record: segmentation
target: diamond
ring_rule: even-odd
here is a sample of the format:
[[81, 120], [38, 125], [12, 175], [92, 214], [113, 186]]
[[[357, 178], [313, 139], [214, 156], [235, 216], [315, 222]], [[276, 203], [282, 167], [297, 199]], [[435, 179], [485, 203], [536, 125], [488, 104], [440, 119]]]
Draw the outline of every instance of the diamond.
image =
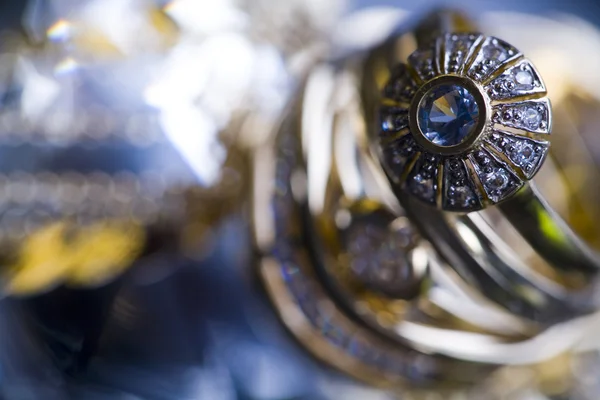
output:
[[475, 43], [481, 39], [481, 35], [471, 34], [447, 34], [445, 42], [445, 50], [446, 54], [445, 61], [445, 72], [457, 72], [463, 67], [464, 63]]
[[486, 173], [483, 177], [483, 182], [486, 187], [490, 190], [495, 191], [499, 191], [505, 189], [508, 185], [510, 181], [510, 177], [507, 171], [503, 169], [498, 169], [493, 170], [492, 172]]
[[547, 152], [549, 147], [549, 143], [541, 140], [535, 140], [516, 135], [506, 132], [497, 131], [488, 139], [488, 143], [493, 147], [495, 151], [506, 155], [514, 165], [520, 169], [523, 174], [527, 179], [531, 179], [536, 173], [544, 160], [544, 156]]
[[490, 45], [485, 47], [483, 53], [486, 59], [491, 60], [498, 62], [503, 62], [508, 58], [508, 54], [506, 50], [502, 48], [495, 44]]
[[533, 85], [534, 81], [534, 78], [531, 72], [527, 70], [515, 70], [514, 77], [515, 81], [520, 85], [529, 86]]
[[423, 198], [428, 199], [433, 198], [435, 194], [435, 186], [433, 180], [424, 178], [422, 175], [419, 174], [414, 177], [413, 183], [414, 181], [413, 189], [414, 193], [419, 196]]
[[416, 146], [414, 140], [411, 135], [404, 135], [404, 136], [390, 143], [382, 144], [383, 155], [385, 163], [384, 163], [393, 179], [399, 179], [403, 172], [408, 161], [415, 153]]
[[436, 72], [434, 58], [435, 54], [433, 50], [429, 50], [425, 51], [417, 51], [409, 56], [409, 62], [422, 80], [428, 80], [436, 76], [437, 74]]
[[473, 211], [481, 208], [479, 197], [472, 185], [472, 181], [462, 160], [458, 159], [450, 159], [446, 161], [444, 169], [444, 193], [442, 206], [445, 210], [458, 211]]
[[383, 91], [384, 96], [393, 100], [403, 102], [409, 102], [413, 96], [415, 91], [415, 85], [410, 75], [406, 69], [406, 65], [402, 64], [395, 68], [389, 81]]
[[545, 92], [546, 88], [529, 60], [522, 60], [519, 64], [511, 67], [502, 74], [491, 81], [486, 87], [487, 91], [494, 100], [503, 100], [526, 95], [541, 94]]
[[529, 128], [534, 129], [538, 129], [542, 120], [542, 115], [537, 109], [533, 108], [526, 108], [522, 113], [522, 117], [524, 122]]
[[513, 128], [526, 130], [531, 132], [549, 134], [551, 129], [550, 116], [550, 103], [548, 98], [538, 100], [521, 102], [494, 106], [494, 115], [498, 112], [499, 119], [493, 121], [502, 125]]
[[456, 85], [444, 84], [433, 88], [423, 97], [418, 111], [419, 125], [423, 133], [428, 140], [437, 145], [446, 147], [458, 145], [471, 136], [476, 129], [479, 119], [479, 107], [475, 98], [466, 88]]
[[382, 133], [397, 132], [404, 128], [408, 126], [408, 111], [400, 108], [392, 107], [382, 109], [381, 116], [381, 125]]
[[530, 144], [525, 142], [515, 145], [515, 149], [511, 152], [510, 157], [515, 163], [521, 166], [524, 166], [534, 161], [536, 154], [534, 147]]
[[468, 73], [469, 76], [479, 81], [483, 81], [502, 65], [506, 63], [510, 59], [517, 55], [518, 51], [513, 47], [507, 43], [492, 37], [488, 37], [483, 44], [482, 49], [477, 56]]
[[413, 232], [410, 228], [398, 230], [391, 230], [387, 225], [374, 223], [374, 219], [370, 219], [369, 222], [353, 225], [349, 231], [347, 246], [351, 271], [358, 280], [368, 288], [392, 296], [402, 296], [414, 292], [415, 285], [419, 284], [420, 279], [414, 279], [412, 263], [406, 248], [413, 240]]
[[464, 186], [461, 187], [451, 188], [449, 192], [450, 197], [450, 201], [453, 206], [457, 206], [462, 208], [466, 208], [470, 206], [474, 200], [475, 196], [471, 188]]

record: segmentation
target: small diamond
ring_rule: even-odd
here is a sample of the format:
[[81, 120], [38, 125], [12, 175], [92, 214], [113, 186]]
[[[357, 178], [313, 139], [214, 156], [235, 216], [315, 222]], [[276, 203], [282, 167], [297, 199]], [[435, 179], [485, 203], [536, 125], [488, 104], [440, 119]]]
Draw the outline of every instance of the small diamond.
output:
[[413, 233], [410, 229], [406, 230], [394, 231], [389, 230], [387, 226], [381, 226], [374, 224], [358, 224], [351, 227], [347, 244], [351, 272], [366, 286], [377, 291], [394, 296], [411, 293], [411, 288], [420, 281], [413, 279], [412, 264], [406, 251], [406, 247], [412, 242]]
[[534, 159], [536, 154], [534, 148], [531, 144], [525, 143], [519, 143], [511, 154], [511, 159], [517, 164], [521, 166], [531, 163]]
[[498, 168], [491, 172], [487, 173], [483, 176], [483, 182], [486, 187], [491, 190], [501, 190], [505, 189], [508, 185], [510, 181], [510, 177], [507, 171], [503, 169]]
[[382, 116], [381, 127], [384, 132], [396, 132], [408, 126], [408, 116], [401, 111], [397, 111], [393, 110], [389, 111], [386, 110]]
[[484, 48], [483, 53], [486, 59], [501, 62], [505, 61], [508, 57], [508, 53], [503, 48], [493, 45], [489, 45]]
[[475, 196], [471, 188], [464, 186], [463, 187], [451, 188], [450, 195], [452, 204], [456, 206], [464, 207], [468, 207], [471, 203]]
[[515, 80], [518, 84], [526, 86], [530, 86], [533, 85], [534, 79], [534, 78], [531, 72], [526, 70], [516, 70], [515, 74], [514, 75]]
[[534, 108], [526, 108], [522, 114], [523, 120], [527, 126], [531, 128], [531, 129], [535, 129], [539, 128], [539, 126], [542, 120], [542, 115], [539, 111]]
[[414, 177], [413, 183], [414, 181], [413, 189], [415, 194], [422, 198], [429, 199], [433, 198], [435, 195], [435, 189], [434, 184], [432, 179], [426, 179], [419, 174]]
[[539, 101], [529, 101], [517, 103], [494, 106], [494, 113], [499, 112], [501, 117], [499, 123], [506, 126], [526, 130], [532, 132], [545, 133], [549, 133], [550, 129], [549, 112], [550, 105], [548, 99], [543, 99]]
[[466, 88], [456, 85], [440, 85], [432, 89], [424, 96], [419, 109], [419, 125], [427, 139], [440, 146], [455, 146], [467, 139], [475, 130], [479, 120], [479, 108], [476, 99]]

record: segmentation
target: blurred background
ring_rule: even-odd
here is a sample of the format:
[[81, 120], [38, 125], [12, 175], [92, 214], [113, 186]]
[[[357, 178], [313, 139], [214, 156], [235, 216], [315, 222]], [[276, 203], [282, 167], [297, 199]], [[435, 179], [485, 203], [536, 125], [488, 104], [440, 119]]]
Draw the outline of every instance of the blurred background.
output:
[[[0, 400], [104, 399], [207, 399], [211, 400], [340, 399], [387, 399], [395, 396], [359, 384], [315, 362], [283, 329], [254, 275], [247, 209], [249, 174], [246, 152], [264, 141], [307, 67], [331, 48], [349, 50], [379, 39], [412, 11], [427, 9], [440, 3], [432, 1], [371, 0], [1, 0], [0, 17]], [[589, 0], [505, 1], [501, 2], [457, 1], [447, 3], [466, 10], [490, 23], [491, 33], [499, 32], [525, 50], [577, 40], [567, 58], [548, 57], [541, 70], [548, 70], [559, 95], [566, 92], [563, 74], [584, 58], [587, 62], [573, 80], [591, 78], [597, 84], [595, 55], [588, 55], [590, 43], [600, 49], [600, 2]], [[524, 31], [523, 21], [532, 21], [527, 29], [544, 36], [535, 40], [519, 39]]]

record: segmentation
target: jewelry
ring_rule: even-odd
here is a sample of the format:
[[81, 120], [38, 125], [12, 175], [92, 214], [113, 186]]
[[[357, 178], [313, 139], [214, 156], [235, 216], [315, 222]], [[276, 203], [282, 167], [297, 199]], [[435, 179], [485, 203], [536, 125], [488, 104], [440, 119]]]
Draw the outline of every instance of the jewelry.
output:
[[[379, 157], [393, 188], [406, 208], [411, 208], [405, 199], [412, 196], [443, 211], [472, 212], [497, 204], [510, 222], [545, 260], [556, 268], [575, 270], [594, 275], [600, 267], [600, 256], [578, 237], [548, 204], [533, 184], [529, 183], [544, 163], [550, 145], [547, 139], [552, 127], [551, 107], [542, 78], [531, 62], [515, 47], [499, 39], [475, 33], [432, 33], [428, 30], [418, 38], [419, 48], [408, 57], [408, 64], [403, 64], [393, 51], [403, 37], [395, 37], [370, 52], [366, 59], [361, 83], [368, 136], [376, 145]], [[424, 213], [422, 207], [417, 206], [418, 213]]]
[[[558, 355], [581, 337], [575, 335], [558, 347], [552, 326], [595, 311], [594, 300], [585, 293], [576, 293], [532, 270], [512, 249], [504, 246], [482, 214], [463, 215], [444, 211], [475, 211], [494, 204], [535, 204], [550, 217], [550, 226], [563, 224], [539, 197], [529, 197], [536, 189], [522, 189], [540, 168], [548, 151], [547, 135], [551, 127], [551, 111], [539, 73], [515, 48], [497, 39], [469, 33], [444, 33], [456, 14], [437, 13], [417, 27], [414, 34], [397, 34], [362, 57], [315, 66], [277, 133], [273, 148], [260, 148], [255, 155], [253, 227], [261, 258], [259, 271], [268, 293], [286, 326], [318, 358], [356, 377], [377, 385], [443, 387], [480, 381], [501, 364], [534, 364]], [[589, 258], [575, 264], [586, 247], [570, 232], [560, 262], [551, 259], [553, 250], [546, 248], [551, 236], [536, 242], [522, 224], [515, 223], [516, 232], [528, 240], [539, 261], [566, 273], [573, 269], [590, 275]], [[411, 67], [398, 64], [412, 35], [420, 48], [410, 57]], [[494, 54], [495, 64], [485, 63], [489, 54]], [[505, 212], [507, 221], [511, 222], [510, 209]], [[443, 57], [431, 58], [434, 50]]]

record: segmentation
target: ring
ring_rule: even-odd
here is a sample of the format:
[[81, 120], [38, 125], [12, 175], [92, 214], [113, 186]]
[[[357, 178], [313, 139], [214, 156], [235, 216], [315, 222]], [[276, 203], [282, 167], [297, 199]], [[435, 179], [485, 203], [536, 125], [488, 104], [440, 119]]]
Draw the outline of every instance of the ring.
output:
[[[552, 111], [543, 80], [533, 64], [516, 48], [500, 39], [470, 32], [432, 33], [430, 29], [418, 39], [419, 48], [410, 55], [407, 64], [389, 57], [401, 37], [392, 38], [367, 55], [362, 83], [364, 92], [364, 110], [368, 132], [392, 186], [407, 209], [413, 208], [404, 199], [413, 197], [440, 210], [466, 213], [480, 210], [496, 205], [538, 253], [557, 268], [581, 271], [588, 274], [595, 274], [600, 267], [600, 255], [592, 249], [560, 218], [530, 181], [543, 165], [550, 147], [548, 139], [552, 126]], [[417, 206], [419, 213], [427, 212]]]
[[[364, 53], [314, 65], [274, 135], [270, 146], [258, 148], [254, 154], [253, 231], [259, 258], [258, 273], [284, 325], [316, 358], [357, 378], [378, 386], [447, 389], [472, 385], [494, 374], [499, 367], [543, 363], [574, 347], [588, 331], [581, 329], [564, 341], [560, 332], [593, 323], [597, 306], [593, 293], [566, 283], [573, 274], [589, 279], [595, 275], [595, 254], [549, 206], [530, 181], [540, 169], [548, 154], [553, 113], [539, 71], [515, 48], [502, 40], [477, 33], [469, 21], [452, 12], [435, 12], [411, 30], [399, 29], [387, 40]], [[506, 244], [506, 238], [495, 231], [493, 217], [503, 220], [529, 249], [527, 258]], [[530, 266], [533, 262], [550, 271], [551, 278]]]
[[539, 170], [548, 152], [549, 144], [545, 137], [551, 130], [551, 109], [545, 86], [533, 64], [522, 56], [518, 50], [497, 38], [470, 33], [448, 33], [438, 38], [430, 49], [418, 49], [410, 56], [408, 65], [401, 64], [396, 67], [384, 89], [381, 110], [381, 139], [382, 161], [393, 183], [421, 200], [444, 210], [466, 212], [479, 210], [510, 198]]

